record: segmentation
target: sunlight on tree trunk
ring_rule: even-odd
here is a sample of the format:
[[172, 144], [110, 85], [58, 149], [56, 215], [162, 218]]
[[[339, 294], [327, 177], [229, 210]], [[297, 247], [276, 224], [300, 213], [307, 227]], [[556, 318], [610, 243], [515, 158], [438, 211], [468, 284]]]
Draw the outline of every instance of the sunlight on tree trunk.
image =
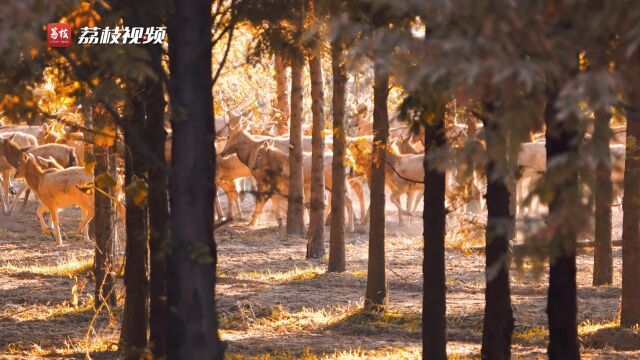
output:
[[[167, 308], [167, 285], [166, 252], [169, 242], [169, 216], [167, 188], [168, 180], [165, 170], [150, 162], [148, 173], [149, 193], [148, 197], [149, 211], [149, 231], [150, 275], [150, 313], [149, 317], [150, 337], [150, 345], [155, 358], [162, 358], [166, 356]], [[165, 146], [167, 134], [164, 125], [165, 102], [161, 82], [156, 82], [149, 88], [145, 102], [147, 117], [145, 133], [149, 140], [149, 146], [157, 158], [165, 162]], [[160, 58], [153, 55], [161, 55], [159, 53], [152, 55], [153, 64], [160, 65]], [[163, 71], [158, 66], [155, 71]]]
[[389, 129], [389, 125], [387, 105], [389, 90], [389, 75], [386, 68], [378, 60], [374, 58], [374, 86], [373, 137], [372, 178], [370, 186], [370, 224], [368, 258], [367, 282], [365, 300], [365, 307], [374, 308], [382, 308], [387, 302], [387, 287], [385, 271], [385, 179], [386, 151]]
[[332, 171], [331, 221], [330, 228], [330, 244], [328, 268], [328, 272], [342, 272], [346, 270], [345, 237], [345, 167], [344, 163], [346, 143], [345, 116], [345, 101], [346, 73], [342, 55], [343, 45], [341, 39], [335, 39], [331, 45], [331, 53], [333, 84], [332, 102], [333, 120], [333, 148]]
[[289, 109], [288, 91], [287, 82], [287, 66], [284, 59], [281, 55], [277, 54], [274, 56], [275, 60], [274, 75], [276, 82], [276, 89], [277, 133], [279, 135], [286, 135], [288, 132], [288, 126], [290, 110]]
[[302, 146], [303, 98], [302, 79], [303, 63], [301, 59], [293, 59], [292, 63], [291, 78], [292, 83], [291, 88], [291, 109], [289, 163], [289, 181], [286, 232], [290, 235], [304, 235], [304, 196], [303, 191], [304, 187]]
[[[325, 242], [324, 238], [325, 222], [325, 207], [324, 202], [325, 180], [324, 153], [324, 138], [322, 132], [325, 128], [324, 109], [323, 101], [324, 97], [322, 67], [320, 49], [313, 49], [314, 53], [309, 58], [311, 86], [312, 108], [312, 155], [311, 178], [310, 211], [309, 237], [306, 258], [321, 258], [325, 253]], [[315, 41], [320, 42], [320, 36], [316, 35]]]
[[598, 158], [596, 168], [594, 189], [595, 197], [595, 218], [593, 284], [594, 286], [612, 284], [613, 278], [612, 233], [612, 198], [613, 186], [611, 177], [612, 173], [611, 154], [609, 144], [611, 136], [611, 130], [609, 126], [611, 115], [609, 111], [595, 110], [594, 131], [592, 141], [595, 153]]
[[[445, 172], [436, 168], [435, 163], [430, 160], [434, 155], [432, 152], [444, 146], [446, 142], [444, 123], [444, 108], [437, 110], [432, 122], [425, 125], [425, 158], [424, 163], [425, 181], [423, 224], [424, 247], [423, 252], [423, 293], [422, 326], [423, 359], [443, 360], [447, 358], [446, 351], [446, 297], [445, 274], [445, 234], [446, 220], [445, 197]], [[425, 108], [425, 113], [431, 110]]]
[[[114, 188], [96, 182], [95, 186], [102, 191], [94, 191], [95, 215], [93, 220], [96, 245], [94, 268], [96, 283], [94, 298], [94, 307], [98, 308], [106, 299], [108, 306], [116, 306], [115, 282], [112, 275], [114, 271], [114, 251], [116, 226], [114, 217], [115, 213], [112, 198], [114, 194]], [[95, 176], [111, 175], [109, 170], [115, 165], [110, 163], [116, 159], [111, 154], [110, 148], [94, 145], [93, 149], [96, 162], [94, 170]], [[95, 106], [92, 112], [93, 123], [96, 128], [101, 129], [108, 125], [115, 126], [109, 122], [109, 117], [101, 107]]]

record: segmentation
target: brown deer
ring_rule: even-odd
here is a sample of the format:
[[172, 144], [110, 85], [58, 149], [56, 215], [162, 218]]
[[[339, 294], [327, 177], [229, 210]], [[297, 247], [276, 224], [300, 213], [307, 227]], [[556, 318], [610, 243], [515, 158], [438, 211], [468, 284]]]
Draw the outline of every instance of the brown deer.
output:
[[[82, 218], [77, 229], [78, 235], [84, 231], [84, 235], [88, 240], [88, 222], [94, 217], [94, 204], [93, 197], [80, 190], [80, 186], [93, 183], [93, 175], [86, 173], [83, 167], [72, 167], [60, 170], [52, 169], [43, 170], [33, 154], [24, 153], [21, 157], [21, 162], [16, 177], [25, 179], [30, 188], [36, 193], [40, 204], [37, 214], [43, 233], [48, 234], [53, 234], [53, 238], [62, 246], [62, 239], [60, 229], [58, 212], [62, 209], [78, 205], [82, 211]], [[52, 229], [48, 227], [43, 218], [44, 212], [49, 212], [52, 224]]]
[[[27, 146], [21, 147], [16, 141], [17, 132], [7, 138], [0, 138], [0, 152], [12, 168], [16, 169], [20, 166], [22, 154], [26, 152], [38, 157], [45, 159], [52, 158], [56, 162], [63, 167], [78, 166], [78, 160], [75, 151], [72, 147], [62, 144], [48, 144], [36, 146]], [[24, 185], [17, 192], [14, 200], [9, 209], [8, 214], [13, 211], [21, 194], [26, 190], [25, 198], [21, 210], [25, 208], [30, 192], [28, 186]]]
[[[2, 200], [3, 210], [5, 214], [9, 212], [9, 194], [10, 180], [15, 168], [7, 158], [1, 148], [0, 151], [0, 173], [2, 177], [2, 187], [0, 190], [0, 199]], [[18, 145], [26, 147], [29, 147], [37, 145], [36, 138], [32, 135], [19, 132], [9, 132], [1, 133], [0, 131], [0, 143], [3, 143], [7, 139], [11, 138]]]

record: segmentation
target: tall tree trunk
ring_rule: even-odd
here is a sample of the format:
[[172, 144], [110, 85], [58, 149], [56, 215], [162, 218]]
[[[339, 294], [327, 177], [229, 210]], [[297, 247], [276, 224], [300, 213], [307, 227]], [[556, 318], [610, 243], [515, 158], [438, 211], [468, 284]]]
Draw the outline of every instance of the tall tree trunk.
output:
[[[514, 234], [515, 219], [514, 214], [511, 210], [511, 196], [508, 186], [509, 180], [499, 174], [498, 164], [508, 164], [505, 151], [496, 150], [506, 148], [506, 135], [494, 118], [493, 104], [489, 104], [487, 118], [485, 122], [487, 152], [490, 157], [486, 167], [487, 189], [486, 197], [487, 201], [488, 218], [486, 230], [486, 261], [485, 272], [486, 276], [485, 305], [481, 354], [483, 359], [510, 359], [511, 353], [511, 338], [514, 326], [514, 319], [510, 296], [509, 270], [510, 265], [509, 242]], [[496, 154], [502, 158], [490, 158]]]
[[[138, 359], [141, 350], [147, 347], [148, 289], [149, 291], [148, 268], [148, 221], [146, 204], [136, 204], [133, 198], [137, 191], [127, 191], [126, 210], [126, 228], [125, 271], [124, 282], [126, 292], [121, 335], [121, 340], [124, 344], [127, 359]], [[138, 148], [130, 138], [134, 135], [125, 130], [125, 184], [128, 189], [139, 188], [140, 184], [145, 181], [145, 159], [143, 150]], [[143, 100], [139, 94], [135, 94], [131, 99], [132, 111], [132, 118], [131, 122], [132, 130], [139, 134], [143, 134], [145, 127], [145, 112]]]
[[302, 144], [303, 103], [302, 80], [303, 63], [302, 59], [293, 59], [291, 71], [291, 110], [290, 133], [289, 166], [289, 181], [286, 232], [290, 235], [304, 235], [304, 180], [302, 156], [303, 155]]
[[[311, 179], [310, 210], [310, 218], [309, 237], [306, 258], [321, 258], [325, 253], [324, 226], [325, 211], [324, 198], [325, 182], [324, 151], [324, 140], [322, 132], [325, 128], [324, 109], [323, 99], [324, 101], [323, 79], [320, 49], [316, 47], [309, 59], [311, 86], [312, 108], [312, 156]], [[315, 35], [315, 41], [320, 42], [319, 35]]]
[[445, 273], [445, 232], [446, 220], [445, 197], [445, 172], [436, 168], [436, 163], [433, 158], [433, 152], [445, 145], [446, 141], [444, 122], [444, 106], [435, 115], [433, 122], [426, 124], [425, 133], [425, 158], [424, 163], [425, 177], [424, 182], [429, 185], [425, 187], [424, 197], [423, 228], [424, 245], [423, 256], [423, 312], [422, 317], [423, 359], [443, 360], [447, 358], [446, 351], [446, 296]]
[[547, 351], [550, 359], [580, 359], [577, 335], [577, 313], [576, 254], [577, 231], [573, 226], [563, 226], [557, 223], [562, 217], [566, 217], [568, 207], [577, 205], [578, 193], [578, 175], [576, 168], [562, 168], [553, 165], [554, 158], [561, 156], [577, 156], [579, 142], [575, 140], [578, 132], [565, 126], [560, 121], [555, 103], [558, 97], [557, 87], [548, 84], [545, 114], [546, 130], [547, 176], [553, 179], [557, 186], [554, 190], [554, 195], [549, 205], [549, 221], [553, 222], [555, 230], [551, 244], [553, 256], [550, 260], [549, 283], [547, 306], [547, 311], [549, 327], [549, 342]]
[[373, 138], [372, 175], [370, 190], [370, 225], [368, 255], [368, 272], [365, 299], [365, 306], [374, 308], [384, 306], [387, 301], [387, 287], [385, 271], [385, 176], [386, 150], [389, 128], [387, 103], [389, 91], [389, 76], [387, 70], [379, 60], [374, 59], [374, 87]]
[[[150, 287], [150, 315], [149, 319], [150, 335], [150, 344], [154, 357], [159, 359], [166, 357], [167, 309], [167, 282], [166, 253], [169, 243], [169, 233], [168, 184], [168, 179], [165, 170], [154, 163], [149, 162], [148, 176], [149, 192], [148, 198], [149, 216]], [[167, 134], [164, 125], [165, 101], [161, 82], [154, 82], [148, 90], [145, 103], [147, 118], [145, 133], [149, 140], [148, 144], [154, 155], [164, 164], [165, 160], [165, 146]], [[162, 72], [160, 47], [150, 50], [152, 64], [156, 72]]]
[[278, 54], [275, 55], [275, 64], [274, 75], [276, 83], [276, 99], [277, 121], [277, 135], [286, 135], [288, 131], [289, 113], [290, 115], [287, 83], [287, 67], [286, 62], [282, 56]]
[[215, 133], [212, 120], [213, 112], [212, 86], [211, 1], [186, 0], [175, 4], [175, 11], [169, 18], [170, 91], [172, 108], [172, 160], [170, 186], [171, 224], [171, 249], [167, 258], [169, 320], [167, 338], [167, 354], [170, 359], [224, 359], [224, 348], [219, 338], [215, 299], [216, 267], [216, 246], [213, 234], [213, 206], [215, 187], [211, 180], [215, 178], [215, 150], [213, 144]]
[[[107, 182], [97, 181], [95, 185], [100, 191], [94, 191], [95, 215], [93, 219], [96, 244], [94, 266], [94, 272], [96, 280], [94, 308], [98, 308], [105, 300], [111, 307], [116, 305], [115, 281], [113, 277], [115, 233], [114, 208], [112, 199], [115, 191]], [[94, 144], [93, 149], [96, 162], [94, 172], [96, 178], [110, 175], [111, 159], [109, 147], [98, 146]], [[95, 106], [92, 111], [93, 125], [99, 131], [108, 126], [114, 127], [114, 124], [109, 122], [109, 116], [101, 107]]]
[[333, 85], [332, 101], [333, 121], [333, 147], [332, 170], [332, 188], [331, 207], [330, 242], [328, 272], [342, 272], [346, 270], [345, 239], [345, 177], [346, 177], [344, 164], [346, 143], [345, 114], [345, 90], [347, 79], [342, 53], [344, 48], [340, 38], [333, 40], [331, 46]]
[[627, 112], [627, 134], [624, 179], [623, 220], [622, 238], [623, 244], [622, 292], [621, 315], [621, 326], [630, 327], [640, 323], [640, 190], [640, 160], [638, 152], [638, 144], [640, 140], [640, 117], [637, 111], [640, 105], [640, 92], [636, 89], [631, 89], [630, 102], [633, 110]]
[[613, 187], [611, 177], [612, 173], [610, 149], [609, 144], [611, 136], [611, 130], [609, 126], [611, 115], [609, 111], [599, 109], [595, 111], [595, 120], [594, 131], [592, 140], [594, 147], [594, 152], [599, 158], [596, 166], [595, 181], [595, 237], [593, 279], [593, 286], [612, 284], [613, 276], [612, 235], [612, 214], [611, 207]]

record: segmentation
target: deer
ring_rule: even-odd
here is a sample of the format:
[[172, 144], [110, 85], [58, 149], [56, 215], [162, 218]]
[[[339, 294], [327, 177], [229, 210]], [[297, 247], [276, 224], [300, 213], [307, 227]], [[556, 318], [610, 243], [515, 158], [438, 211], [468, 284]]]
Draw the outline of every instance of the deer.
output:
[[[20, 147], [16, 141], [16, 134], [5, 138], [0, 138], [0, 154], [3, 154], [6, 160], [16, 171], [20, 165], [22, 153], [26, 152], [32, 154], [37, 157], [41, 157], [47, 163], [47, 158], [51, 158], [59, 165], [64, 167], [77, 166], [78, 162], [75, 151], [72, 147], [62, 144], [49, 144], [34, 146], [30, 146]], [[30, 193], [28, 186], [24, 185], [17, 191], [13, 202], [7, 213], [13, 212], [21, 194], [26, 191], [24, 201], [21, 210], [24, 210]]]
[[[15, 168], [9, 161], [5, 155], [5, 152], [0, 147], [0, 173], [2, 177], [0, 193], [0, 199], [2, 200], [3, 210], [5, 214], [9, 212], [9, 196], [10, 180]], [[37, 139], [32, 135], [19, 132], [6, 132], [4, 133], [0, 133], [0, 143], [4, 143], [6, 139], [12, 138], [15, 143], [21, 146], [29, 147], [37, 145]]]
[[[289, 137], [274, 137], [259, 135], [252, 135], [245, 130], [239, 124], [230, 127], [229, 137], [226, 142], [220, 155], [225, 156], [236, 154], [239, 160], [247, 166], [251, 155], [264, 141], [268, 141], [282, 151], [288, 151], [289, 147]], [[280, 225], [281, 221], [279, 209], [279, 204], [282, 200], [280, 196], [275, 193], [275, 196], [267, 195], [270, 191], [269, 184], [264, 182], [264, 174], [255, 170], [250, 170], [252, 175], [256, 179], [257, 191], [255, 192], [256, 198], [255, 209], [249, 225], [254, 226], [264, 206], [269, 199], [272, 199], [276, 217]], [[304, 136], [303, 139], [303, 151], [311, 151], [311, 137]]]
[[[399, 151], [397, 145], [398, 140], [393, 140], [387, 148], [385, 170], [385, 175], [386, 184], [391, 190], [390, 199], [398, 209], [399, 222], [399, 226], [404, 226], [404, 214], [411, 216], [411, 213], [417, 205], [416, 201], [424, 191], [424, 168], [423, 164], [424, 158], [424, 154], [416, 153], [408, 153], [404, 154]], [[405, 211], [402, 207], [401, 196], [407, 193], [407, 207]]]
[[[43, 233], [52, 236], [59, 246], [63, 246], [60, 228], [58, 212], [62, 209], [74, 206], [80, 206], [82, 213], [82, 218], [76, 231], [79, 235], [83, 233], [85, 238], [89, 239], [87, 223], [94, 217], [94, 204], [93, 197], [80, 190], [80, 187], [94, 182], [93, 174], [87, 174], [83, 167], [71, 167], [64, 169], [50, 169], [44, 170], [38, 163], [37, 159], [33, 154], [23, 153], [21, 157], [21, 162], [15, 177], [25, 179], [30, 188], [36, 193], [40, 204], [37, 210], [37, 214]], [[50, 229], [45, 222], [43, 216], [45, 212], [49, 212], [52, 225]]]
[[[284, 197], [288, 194], [289, 158], [289, 154], [264, 141], [259, 147], [255, 149], [250, 158], [248, 165], [252, 172], [259, 174], [263, 181], [268, 184], [269, 192], [277, 194]], [[310, 199], [311, 187], [311, 152], [303, 152], [304, 196], [305, 199]], [[332, 188], [332, 162], [333, 154], [326, 150], [323, 155], [323, 159], [325, 166], [325, 189], [331, 193]], [[347, 225], [348, 231], [354, 231], [353, 210], [353, 206], [352, 201], [349, 195], [348, 185], [346, 189], [345, 203], [348, 219]]]
[[48, 124], [46, 123], [42, 125], [38, 138], [38, 144], [50, 144], [54, 143], [59, 144], [65, 144], [74, 148], [78, 161], [78, 165], [84, 165], [84, 134], [81, 132], [77, 132], [67, 133], [62, 126], [56, 126], [56, 124]]

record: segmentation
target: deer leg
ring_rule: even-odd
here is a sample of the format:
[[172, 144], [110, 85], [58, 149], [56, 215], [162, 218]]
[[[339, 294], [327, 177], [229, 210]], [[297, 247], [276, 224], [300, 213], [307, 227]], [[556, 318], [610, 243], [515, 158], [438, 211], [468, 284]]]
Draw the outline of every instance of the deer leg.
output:
[[90, 220], [93, 218], [94, 212], [91, 206], [86, 206], [81, 208], [83, 216], [80, 222], [76, 231], [77, 234], [80, 235], [82, 234], [86, 239], [89, 239], [88, 229], [89, 227], [87, 226]]
[[400, 197], [401, 193], [399, 191], [395, 191], [391, 194], [390, 199], [396, 206], [398, 208], [399, 226], [404, 226], [403, 211]]
[[[19, 200], [21, 194], [26, 190], [30, 190], [27, 184], [23, 183], [21, 187], [18, 190], [16, 194], [9, 210], [9, 214], [13, 212], [16, 205]], [[23, 205], [23, 209], [25, 205], [26, 207], [26, 199], [28, 199], [29, 192], [27, 192], [25, 196], [25, 204]]]
[[350, 181], [349, 182], [349, 183], [352, 189], [355, 193], [358, 199], [360, 207], [360, 220], [364, 219], [366, 211], [366, 207], [363, 187], [359, 180], [360, 179], [354, 179]]
[[57, 210], [52, 210], [54, 211], [50, 211], [50, 215], [52, 222], [54, 234], [54, 239], [58, 241], [59, 246], [62, 246], [62, 241], [60, 228], [59, 223], [59, 215]]
[[350, 195], [346, 189], [344, 190], [346, 190], [345, 199], [344, 197], [345, 203], [345, 207], [347, 211], [347, 231], [351, 232], [355, 231], [353, 202]]
[[44, 213], [48, 212], [48, 209], [43, 205], [41, 203], [37, 210], [37, 216], [39, 220], [41, 226], [41, 230], [44, 234], [48, 235], [51, 234], [51, 230], [49, 226], [48, 227], [44, 219]]
[[259, 191], [256, 195], [256, 203], [254, 212], [252, 216], [251, 223], [250, 221], [249, 226], [254, 226], [256, 223], [258, 218], [261, 213], [264, 206], [268, 200], [268, 198], [265, 193]]
[[5, 169], [2, 173], [3, 180], [2, 187], [3, 185], [2, 194], [2, 200], [3, 210], [4, 214], [8, 214], [9, 198], [10, 176], [10, 171]]
[[24, 199], [22, 205], [20, 209], [21, 212], [24, 212], [25, 209], [30, 195], [31, 193], [31, 189], [25, 184], [27, 187], [25, 193]]

